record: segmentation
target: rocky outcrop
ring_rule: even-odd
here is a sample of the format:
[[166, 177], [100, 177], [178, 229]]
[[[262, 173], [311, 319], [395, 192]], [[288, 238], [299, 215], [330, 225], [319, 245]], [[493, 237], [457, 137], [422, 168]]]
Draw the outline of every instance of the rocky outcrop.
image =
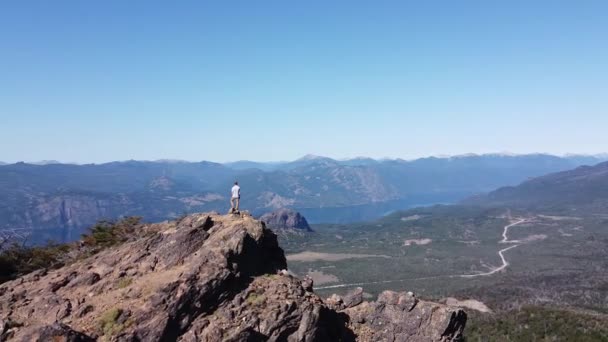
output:
[[299, 213], [293, 210], [285, 208], [283, 208], [273, 212], [265, 214], [259, 218], [260, 220], [266, 223], [267, 226], [272, 229], [294, 229], [306, 231], [312, 231], [306, 219]]
[[385, 291], [378, 298], [376, 302], [364, 302], [359, 305], [341, 311], [350, 317], [349, 327], [361, 341], [407, 341], [412, 342], [435, 341], [459, 341], [462, 337], [462, 332], [466, 323], [467, 316], [463, 310], [440, 304], [422, 301], [418, 300], [411, 292], [405, 292], [399, 293], [391, 291]]
[[286, 273], [286, 259], [274, 233], [247, 214], [239, 215], [195, 214], [178, 221], [147, 225], [130, 241], [53, 271], [40, 270], [13, 281], [0, 285], [0, 340], [31, 341], [234, 341], [376, 341], [459, 341], [467, 316], [461, 309], [417, 300], [413, 295], [388, 292], [382, 294], [377, 302], [362, 302], [362, 289], [357, 289], [347, 296], [324, 301], [313, 292], [311, 279], [300, 280]]

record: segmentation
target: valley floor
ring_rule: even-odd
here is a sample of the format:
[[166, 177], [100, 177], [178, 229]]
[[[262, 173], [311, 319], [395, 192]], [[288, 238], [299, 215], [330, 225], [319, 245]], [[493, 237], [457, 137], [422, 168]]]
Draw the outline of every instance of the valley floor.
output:
[[[489, 271], [485, 272], [469, 274], [454, 274], [429, 277], [414, 278], [387, 280], [382, 280], [371, 282], [367, 282], [344, 284], [339, 284], [316, 287], [315, 290], [322, 290], [351, 287], [368, 285], [383, 284], [398, 282], [447, 278], [454, 278], [458, 277], [465, 278], [470, 278], [486, 276], [490, 276], [505, 269], [509, 266], [509, 262], [507, 261], [504, 253], [521, 245], [528, 242], [534, 241], [534, 235], [522, 240], [510, 240], [507, 235], [510, 228], [534, 219], [518, 219], [504, 227], [503, 238], [499, 243], [516, 244], [506, 248], [500, 249], [497, 253], [501, 260], [502, 265], [494, 267]], [[303, 253], [293, 254], [287, 256], [288, 261], [301, 261], [324, 260], [333, 261], [353, 258], [380, 257], [391, 258], [386, 256], [359, 254], [343, 254], [345, 255], [313, 252], [301, 252]], [[326, 258], [314, 256], [324, 256]]]
[[[447, 297], [478, 300], [499, 316], [526, 305], [581, 310], [603, 314], [608, 312], [608, 220], [594, 215], [563, 213], [512, 212], [505, 209], [498, 210], [476, 209], [451, 206], [447, 207], [417, 209], [389, 216], [376, 222], [347, 225], [314, 225], [315, 233], [302, 237], [285, 237], [281, 243], [288, 255], [323, 253], [352, 256], [336, 259], [288, 260], [290, 269], [298, 274], [322, 277], [322, 281], [316, 283], [316, 290], [322, 295], [345, 292], [353, 287], [362, 286], [368, 297], [374, 297], [384, 290], [412, 291], [420, 296], [440, 300]], [[390, 258], [364, 257], [382, 255]]]

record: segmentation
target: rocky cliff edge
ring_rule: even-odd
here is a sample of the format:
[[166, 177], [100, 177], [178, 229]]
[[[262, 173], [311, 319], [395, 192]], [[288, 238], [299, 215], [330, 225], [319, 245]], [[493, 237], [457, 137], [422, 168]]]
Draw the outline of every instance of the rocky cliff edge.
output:
[[275, 234], [249, 215], [194, 214], [177, 221], [146, 225], [133, 240], [52, 271], [40, 270], [13, 281], [0, 285], [0, 341], [284, 341], [460, 341], [467, 316], [460, 308], [417, 300], [411, 293], [383, 292], [376, 302], [362, 302], [361, 288], [344, 297], [336, 296], [323, 300], [314, 293], [311, 279], [300, 280], [283, 271], [287, 268], [284, 253], [278, 245]]

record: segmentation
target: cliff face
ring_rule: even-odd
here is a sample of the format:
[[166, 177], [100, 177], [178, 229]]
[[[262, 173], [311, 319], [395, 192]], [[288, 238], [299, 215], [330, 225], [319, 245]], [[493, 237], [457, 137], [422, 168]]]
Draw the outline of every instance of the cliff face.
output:
[[0, 223], [0, 230], [14, 228], [34, 230], [39, 229], [49, 232], [53, 231], [55, 235], [51, 236], [52, 240], [65, 241], [71, 241], [78, 238], [83, 228], [91, 225], [100, 219], [107, 219], [119, 217], [124, 213], [120, 206], [128, 206], [129, 202], [124, 200], [119, 196], [97, 196], [90, 194], [63, 193], [54, 195], [28, 194], [18, 201], [27, 202], [27, 205], [8, 205], [2, 209], [0, 215], [3, 219]]
[[85, 196], [56, 196], [36, 206], [35, 214], [40, 217], [41, 221], [52, 222], [58, 226], [65, 227], [77, 227], [91, 223], [91, 217], [103, 217], [108, 214], [109, 205], [109, 201], [97, 200], [91, 197]]
[[425, 341], [456, 341], [460, 339], [467, 315], [459, 308], [419, 301], [410, 294], [389, 292], [383, 293], [377, 302], [362, 302], [358, 293], [345, 299], [336, 296], [324, 301], [313, 292], [311, 279], [300, 280], [287, 274], [285, 257], [277, 242], [276, 236], [260, 222], [247, 215], [231, 216], [196, 214], [177, 221], [148, 225], [131, 241], [53, 271], [40, 270], [16, 280], [0, 285], [0, 340], [31, 341], [93, 341], [97, 340], [132, 341], [350, 341], [354, 340]]
[[270, 213], [265, 214], [259, 218], [270, 228], [273, 229], [294, 229], [306, 231], [312, 231], [306, 219], [299, 213], [291, 209], [283, 208]]

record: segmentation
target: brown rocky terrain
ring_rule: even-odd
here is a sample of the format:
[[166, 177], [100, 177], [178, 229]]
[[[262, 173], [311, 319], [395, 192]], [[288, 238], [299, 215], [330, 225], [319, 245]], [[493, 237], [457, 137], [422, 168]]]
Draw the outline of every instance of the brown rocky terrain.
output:
[[286, 259], [274, 233], [247, 214], [221, 216], [217, 214], [195, 214], [176, 221], [146, 225], [131, 240], [88, 257], [82, 257], [55, 271], [40, 270], [0, 286], [0, 341], [322, 341], [460, 341], [467, 316], [461, 308], [417, 300], [412, 293], [384, 292], [376, 302], [362, 302], [362, 288], [342, 297], [336, 296], [323, 300], [313, 292], [311, 279], [300, 280], [286, 273]]
[[264, 222], [269, 228], [274, 229], [294, 229], [306, 231], [312, 231], [306, 219], [298, 212], [287, 208], [283, 208], [278, 210], [265, 214], [260, 217], [260, 220]]

